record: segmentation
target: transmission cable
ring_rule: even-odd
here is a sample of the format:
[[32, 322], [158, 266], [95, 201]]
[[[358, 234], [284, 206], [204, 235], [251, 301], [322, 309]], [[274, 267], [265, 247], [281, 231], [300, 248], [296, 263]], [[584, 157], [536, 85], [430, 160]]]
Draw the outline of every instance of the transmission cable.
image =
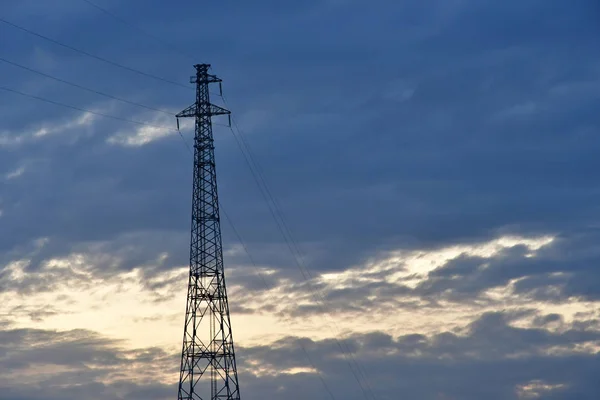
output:
[[[263, 284], [268, 291], [274, 288], [269, 286], [262, 273], [248, 251], [247, 247], [241, 237], [234, 225], [232, 221], [226, 212], [220, 204], [221, 210], [223, 213], [235, 236], [242, 246], [243, 250], [247, 255], [253, 266], [255, 270], [255, 274], [259, 275]], [[322, 384], [328, 393], [332, 400], [337, 400], [326, 382], [321, 372], [317, 367], [305, 346], [300, 342], [298, 343], [310, 364], [316, 372]]]
[[1, 61], [36, 74], [40, 75], [71, 86], [112, 99], [132, 105], [138, 106], [146, 109], [163, 113], [172, 116], [176, 116], [176, 114], [171, 112], [159, 109], [152, 107], [139, 103], [124, 99], [116, 96], [101, 92], [97, 90], [86, 87], [82, 85], [65, 80], [51, 75], [28, 67], [12, 61], [6, 59], [0, 56], [0, 61]]
[[[254, 268], [255, 274], [259, 276], [263, 285], [267, 291], [272, 290], [272, 286], [270, 287], [263, 275], [254, 259], [251, 255], [245, 243], [225, 209], [219, 200], [219, 209], [223, 214], [231, 229], [246, 255]], [[322, 384], [332, 400], [337, 400], [323, 376], [321, 372], [316, 365], [305, 346], [300, 342], [298, 343], [310, 364], [317, 374]], [[193, 155], [191, 148], [185, 138], [180, 134], [181, 137], [188, 151]]]
[[144, 126], [161, 129], [165, 129], [171, 131], [177, 131], [176, 129], [163, 126], [150, 124], [143, 122], [120, 117], [115, 115], [107, 114], [79, 107], [70, 105], [34, 95], [22, 92], [18, 90], [13, 89], [2, 86], [0, 86], [0, 90], [10, 92], [41, 101], [55, 105], [99, 116], [112, 119]]
[[[271, 193], [258, 163], [253, 156], [250, 148], [234, 118], [231, 119], [238, 132], [237, 135], [232, 126], [230, 129], [239, 147], [259, 189], [264, 198], [268, 208], [278, 227], [304, 279], [308, 282], [313, 278], [309, 270], [304, 264], [302, 260], [303, 256], [296, 241], [295, 240], [276, 199]], [[340, 341], [337, 337], [333, 337], [344, 356], [365, 397], [368, 398], [367, 391], [363, 386], [361, 381], [358, 375], [362, 375], [364, 381], [372, 398], [376, 399], [368, 378], [351, 352]], [[324, 304], [324, 298], [318, 293], [310, 289], [317, 303], [321, 309], [329, 318], [336, 327], [335, 322], [326, 310]], [[228, 108], [226, 98], [222, 95], [223, 101]]]
[[63, 43], [59, 41], [46, 36], [8, 21], [0, 17], [0, 22], [1, 22], [15, 28], [34, 36], [38, 37], [55, 44], [79, 53], [103, 62], [119, 68], [133, 72], [143, 76], [167, 83], [188, 89], [193, 89], [192, 87], [154, 75], [139, 70], [110, 60], [102, 57]]
[[[281, 233], [284, 240], [293, 257], [296, 264], [305, 280], [309, 283], [313, 278], [310, 273], [303, 264], [302, 259], [296, 244], [292, 241], [294, 240], [286, 230], [288, 230], [287, 225], [278, 210], [276, 200], [270, 196], [268, 188], [263, 181], [261, 184], [252, 168], [248, 157], [244, 152], [241, 140], [232, 128], [230, 128], [232, 133], [242, 152], [260, 191], [264, 198], [268, 208]], [[337, 337], [333, 337], [335, 341], [342, 353], [361, 389], [365, 398], [368, 399], [369, 397], [357, 373], [348, 358], [349, 357], [358, 365], [351, 352], [349, 352]], [[324, 300], [316, 291], [312, 290], [309, 285], [309, 289], [312, 293], [314, 299], [318, 305], [325, 314], [329, 315], [323, 304]], [[359, 366], [355, 367], [360, 371]], [[376, 398], [372, 393], [371, 397]], [[330, 319], [333, 321], [330, 315]]]

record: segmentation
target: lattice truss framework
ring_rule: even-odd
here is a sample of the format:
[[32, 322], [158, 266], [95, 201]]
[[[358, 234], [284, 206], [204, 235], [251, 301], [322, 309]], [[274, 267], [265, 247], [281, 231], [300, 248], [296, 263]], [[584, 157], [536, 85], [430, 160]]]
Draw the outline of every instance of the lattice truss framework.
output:
[[197, 74], [191, 78], [191, 83], [196, 83], [196, 103], [177, 114], [177, 118], [190, 117], [195, 118], [194, 158], [190, 268], [183, 341], [178, 400], [240, 400], [233, 339], [226, 289], [224, 272], [213, 137], [211, 117], [215, 115], [229, 115], [230, 111], [210, 103], [209, 84], [214, 83], [221, 85], [221, 79], [208, 73], [210, 64], [199, 64], [194, 66]]

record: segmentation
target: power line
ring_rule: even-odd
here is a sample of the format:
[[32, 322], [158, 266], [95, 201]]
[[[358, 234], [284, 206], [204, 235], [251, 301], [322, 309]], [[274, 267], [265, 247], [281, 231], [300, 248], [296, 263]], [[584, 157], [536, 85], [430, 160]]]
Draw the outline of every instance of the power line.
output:
[[128, 26], [139, 32], [144, 35], [160, 43], [164, 46], [172, 50], [193, 60], [195, 57], [188, 53], [181, 50], [173, 45], [150, 33], [136, 25], [129, 22], [125, 19], [93, 2], [89, 0], [81, 0], [84, 2], [106, 14], [115, 19], [123, 24]]
[[[302, 275], [307, 282], [314, 278], [313, 277], [302, 261], [303, 256], [296, 241], [295, 240], [276, 199], [271, 193], [258, 163], [253, 156], [248, 144], [234, 118], [231, 119], [238, 132], [238, 135], [231, 126], [230, 129], [239, 147], [260, 191], [264, 198], [268, 208], [278, 227]], [[351, 371], [358, 383], [365, 398], [368, 398], [367, 389], [364, 388], [358, 375], [362, 375], [363, 379], [367, 385], [368, 391], [372, 398], [376, 399], [368, 378], [366, 374], [362, 369], [351, 352], [335, 337], [335, 341], [342, 352], [349, 366]], [[317, 303], [325, 314], [329, 315], [324, 306], [324, 299], [316, 292], [310, 289]], [[222, 96], [224, 102], [228, 108], [226, 98]], [[330, 320], [336, 325], [330, 315]]]
[[[239, 127], [233, 116], [232, 121], [237, 130], [242, 143], [248, 152], [250, 159], [254, 165], [259, 177], [263, 184], [266, 193], [271, 200], [286, 232], [295, 250], [299, 257], [296, 261], [299, 268], [303, 269], [306, 273], [305, 277], [306, 281], [314, 279], [310, 271], [303, 262], [304, 254], [301, 250], [291, 231], [277, 200], [272, 194], [266, 182], [260, 165], [255, 159], [247, 141], [246, 142], [245, 136]], [[350, 350], [336, 338], [334, 338], [343, 353], [350, 357], [349, 366], [360, 385], [360, 381], [353, 370], [352, 363], [354, 365], [359, 374], [361, 374], [367, 385], [368, 390], [373, 398], [376, 398], [371, 387], [368, 377]], [[316, 291], [312, 293], [322, 300], [318, 302], [322, 310], [327, 314], [329, 314], [326, 310], [324, 305], [325, 301], [321, 295]], [[334, 320], [330, 315], [330, 319], [336, 330], [339, 330]], [[222, 101], [226, 102], [225, 97]], [[337, 335], [339, 333], [333, 332]], [[308, 274], [308, 280], [306, 277]]]
[[159, 112], [173, 116], [177, 114], [171, 112], [159, 109], [153, 107], [147, 106], [143, 104], [131, 101], [115, 96], [105, 93], [59, 78], [43, 72], [39, 71], [1, 57], [0, 56], [0, 61], [4, 62], [17, 67], [28, 71], [54, 80], [71, 86], [112, 99], [140, 107], [150, 110]]
[[52, 100], [29, 94], [16, 90], [0, 86], [0, 90], [10, 92], [34, 99], [48, 103], [59, 106], [99, 116], [112, 119], [144, 126], [172, 131], [176, 131], [184, 142], [187, 144], [184, 137], [178, 129], [171, 128], [163, 126], [154, 125], [146, 123], [140, 121], [132, 120], [108, 114], [98, 112], [58, 102]]
[[0, 22], [4, 23], [12, 27], [55, 44], [79, 53], [103, 62], [122, 69], [163, 82], [188, 89], [193, 89], [191, 87], [163, 78], [124, 65], [93, 54], [88, 52], [63, 43], [61, 42], [18, 25], [8, 21], [0, 17]]
[[[254, 259], [251, 255], [245, 243], [222, 204], [219, 201], [219, 207], [229, 225], [249, 260], [253, 266], [255, 274], [259, 276], [264, 287], [268, 290], [272, 289], [267, 282]], [[312, 367], [316, 372], [323, 386], [330, 396], [332, 400], [337, 400], [329, 386], [326, 382], [321, 372], [317, 367], [305, 346], [301, 343], [299, 343], [302, 350]], [[183, 136], [182, 137], [183, 141], [189, 152], [193, 155], [191, 148]]]
[[[226, 211], [221, 202], [219, 202], [219, 207], [229, 225], [249, 260], [254, 268], [255, 274], [259, 276], [264, 287], [269, 290], [273, 289], [268, 284], [254, 259], [251, 255], [244, 241], [235, 226], [232, 220]], [[321, 372], [317, 367], [305, 346], [300, 342], [299, 345], [312, 367], [316, 372], [322, 384], [332, 400], [336, 400], [335, 396], [327, 383]], [[183, 136], [180, 134], [185, 146], [193, 157], [193, 153], [191, 148]], [[273, 297], [268, 295], [267, 295], [269, 297]]]
[[[145, 122], [133, 120], [91, 110], [70, 105], [52, 100], [42, 97], [22, 92], [18, 90], [0, 86], [0, 90], [2, 90], [44, 102], [55, 105], [103, 117], [124, 122], [150, 127], [158, 129], [163, 129], [174, 132], [177, 132], [190, 152], [191, 150], [180, 130], [175, 128], [145, 123]], [[227, 127], [227, 125], [215, 123], [212, 125]], [[145, 106], [140, 104], [141, 107], [149, 108]]]
[[26, 93], [13, 89], [8, 88], [0, 85], [0, 90], [10, 92], [41, 101], [55, 105], [91, 114], [124, 122], [161, 129], [164, 129], [172, 131], [177, 131], [176, 129], [163, 126], [150, 124], [143, 122], [120, 117], [115, 115], [107, 114], [75, 106], [70, 105], [45, 98], [39, 96], [33, 95]]
[[[232, 221], [226, 212], [220, 204], [220, 208], [238, 240], [242, 246], [243, 249], [246, 254], [254, 267], [256, 274], [260, 276], [262, 282], [267, 290], [273, 289], [267, 283], [254, 260], [248, 251], [247, 247], [234, 225]], [[312, 367], [316, 372], [322, 384], [328, 393], [332, 400], [336, 400], [336, 399], [332, 391], [329, 387], [324, 378], [321, 372], [316, 366], [313, 360], [305, 346], [299, 342], [299, 344], [302, 350]]]
[[[303, 264], [301, 255], [290, 233], [286, 223], [279, 210], [276, 201], [272, 196], [265, 181], [256, 173], [252, 166], [250, 159], [246, 154], [241, 140], [232, 128], [230, 128], [233, 135], [241, 150], [258, 187], [265, 200], [270, 213], [276, 223], [281, 234], [293, 257], [296, 264], [304, 279], [308, 282], [313, 278], [310, 273]], [[365, 398], [369, 398], [366, 390], [362, 385], [361, 381], [347, 357], [353, 355], [346, 350], [337, 337], [333, 337], [336, 342], [348, 364], [352, 373], [357, 381]], [[323, 311], [328, 314], [325, 310], [323, 304], [323, 299], [317, 298], [318, 293], [309, 288], [316, 302]], [[372, 393], [371, 397], [376, 398]], [[355, 363], [357, 361], [352, 357]]]

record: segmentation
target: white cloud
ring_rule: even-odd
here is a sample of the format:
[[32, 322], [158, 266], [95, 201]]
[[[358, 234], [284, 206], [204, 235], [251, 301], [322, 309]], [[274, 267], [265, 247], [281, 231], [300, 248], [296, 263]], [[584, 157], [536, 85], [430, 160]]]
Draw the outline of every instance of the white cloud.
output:
[[141, 146], [173, 134], [173, 132], [166, 128], [143, 126], [134, 130], [133, 133], [126, 132], [122, 132], [116, 135], [110, 137], [107, 141], [108, 143], [134, 147]]
[[[108, 138], [107, 141], [109, 144], [125, 146], [126, 147], [139, 147], [172, 135], [177, 135], [175, 122], [175, 118], [159, 118], [148, 124], [153, 126], [140, 126], [136, 127], [132, 130], [122, 130]], [[180, 130], [183, 131], [193, 128], [194, 122], [190, 119], [182, 119], [180, 122]]]
[[26, 168], [22, 166], [23, 167], [16, 168], [18, 169], [12, 171], [5, 174], [4, 177], [5, 180], [9, 180], [14, 179], [19, 177], [25, 172]]
[[[167, 254], [159, 253], [156, 260], [127, 271], [120, 271], [111, 267], [120, 264], [121, 253], [104, 251], [99, 247], [89, 252], [77, 252], [64, 257], [49, 259], [35, 272], [28, 271], [29, 259], [14, 260], [4, 268], [4, 278], [11, 282], [11, 289], [0, 294], [0, 319], [17, 328], [32, 328], [63, 332], [84, 328], [124, 344], [124, 349], [158, 347], [171, 354], [179, 351], [182, 332], [187, 286], [187, 266], [158, 273], [149, 278], [147, 272], [164, 263]], [[575, 323], [590, 319], [583, 311], [600, 308], [600, 302], [583, 302], [576, 299], [559, 304], [536, 302], [514, 295], [509, 286], [488, 291], [486, 302], [457, 302], [441, 301], [434, 306], [415, 296], [375, 290], [371, 292], [373, 300], [367, 311], [348, 308], [332, 311], [336, 304], [334, 299], [321, 310], [302, 279], [281, 278], [272, 289], [260, 291], [248, 289], [236, 268], [230, 268], [228, 276], [230, 307], [242, 306], [251, 312], [231, 312], [235, 341], [242, 346], [266, 345], [291, 335], [319, 340], [378, 331], [395, 337], [415, 333], [431, 336], [441, 332], [460, 332], [486, 312], [536, 309], [543, 313], [556, 313], [563, 316], [563, 326], [547, 326], [549, 331], [563, 332]], [[316, 276], [314, 282], [325, 296], [346, 289], [352, 290], [368, 284], [386, 284], [385, 288], [400, 287], [408, 282], [414, 285], [426, 278], [427, 274], [461, 254], [492, 256], [514, 245], [526, 246], [534, 257], [538, 249], [552, 241], [552, 237], [502, 237], [485, 243], [465, 244], [429, 251], [400, 251], [390, 253], [388, 258], [338, 272]], [[556, 354], [577, 352], [587, 354], [596, 352], [599, 344], [590, 342], [577, 349], [564, 347], [542, 350]], [[267, 376], [316, 372], [308, 369], [273, 370], [266, 364], [253, 372]], [[534, 316], [529, 313], [510, 321], [510, 326], [528, 328], [535, 326]], [[316, 307], [316, 311], [294, 314], [300, 307]], [[273, 270], [262, 270], [269, 280], [279, 275]], [[351, 294], [351, 302], [364, 300], [361, 295]], [[25, 293], [16, 289], [25, 284], [31, 285]], [[527, 387], [522, 387], [523, 393], [529, 393]]]
[[96, 119], [96, 115], [88, 112], [84, 112], [77, 117], [65, 123], [53, 126], [46, 126], [42, 127], [33, 133], [33, 137], [41, 137], [62, 132], [68, 130], [84, 126], [88, 126], [92, 124]]
[[76, 117], [61, 123], [51, 122], [43, 122], [35, 128], [25, 130], [20, 132], [12, 131], [4, 131], [0, 133], [0, 147], [15, 147], [27, 143], [35, 142], [45, 137], [66, 132], [73, 129], [87, 126], [91, 126], [96, 119], [96, 115], [88, 112], [83, 112]]
[[516, 391], [520, 399], [538, 399], [550, 394], [551, 392], [559, 390], [566, 389], [568, 385], [562, 384], [553, 384], [545, 382], [541, 380], [534, 380], [517, 386]]

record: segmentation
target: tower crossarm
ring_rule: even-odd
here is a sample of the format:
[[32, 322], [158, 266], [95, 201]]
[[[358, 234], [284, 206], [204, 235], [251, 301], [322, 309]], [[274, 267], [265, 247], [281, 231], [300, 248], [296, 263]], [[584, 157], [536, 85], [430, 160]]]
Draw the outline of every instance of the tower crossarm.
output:
[[180, 112], [175, 116], [178, 118], [193, 117], [200, 116], [198, 117], [207, 116], [226, 115], [230, 115], [230, 111], [226, 109], [216, 105], [212, 104], [208, 104], [200, 110], [195, 103]]

